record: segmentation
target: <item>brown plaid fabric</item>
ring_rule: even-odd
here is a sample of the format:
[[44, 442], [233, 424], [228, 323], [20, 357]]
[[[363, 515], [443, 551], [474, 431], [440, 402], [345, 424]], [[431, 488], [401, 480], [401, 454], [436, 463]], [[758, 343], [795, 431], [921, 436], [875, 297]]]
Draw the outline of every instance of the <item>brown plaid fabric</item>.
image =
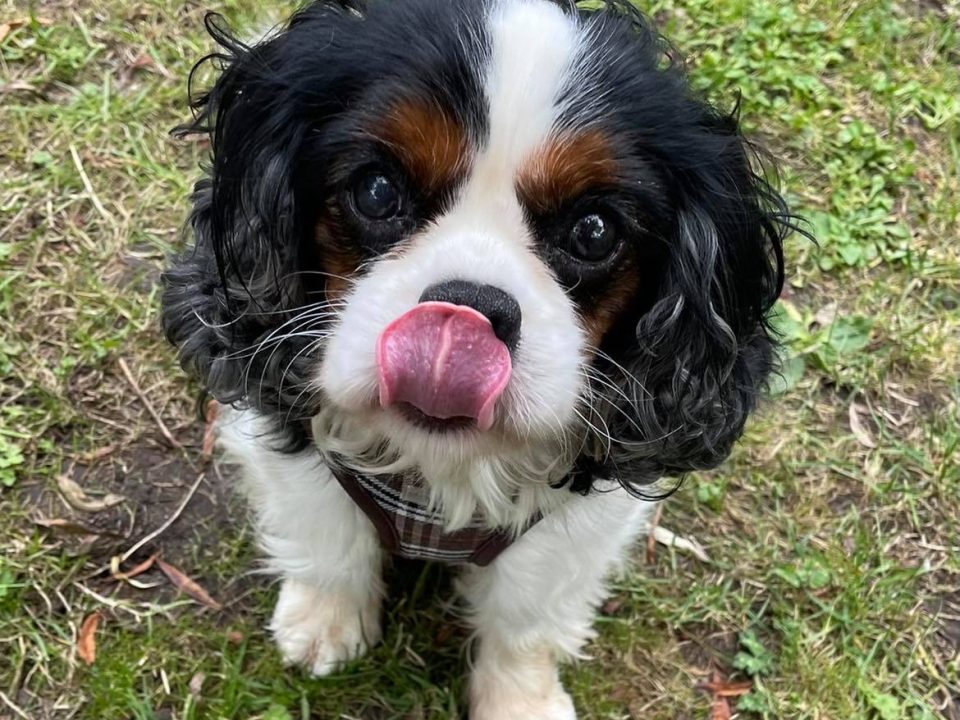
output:
[[[340, 467], [333, 467], [332, 472], [344, 489], [372, 521], [378, 532], [383, 546], [391, 553], [407, 558], [436, 561], [452, 564], [472, 563], [481, 566], [489, 564], [518, 537], [503, 529], [489, 528], [478, 515], [466, 528], [445, 533], [442, 515], [429, 508], [429, 492], [422, 482], [401, 476], [370, 477], [357, 474]], [[523, 531], [523, 533], [541, 519], [536, 516]]]

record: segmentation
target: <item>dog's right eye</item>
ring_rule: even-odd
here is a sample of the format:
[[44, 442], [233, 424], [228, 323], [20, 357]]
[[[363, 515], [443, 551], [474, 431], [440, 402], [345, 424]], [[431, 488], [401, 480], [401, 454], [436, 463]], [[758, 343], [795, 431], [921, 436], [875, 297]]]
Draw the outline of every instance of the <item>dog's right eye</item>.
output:
[[378, 221], [390, 220], [400, 215], [403, 209], [402, 197], [398, 184], [381, 170], [373, 170], [362, 175], [358, 180], [353, 189], [353, 203], [358, 212], [368, 219]]

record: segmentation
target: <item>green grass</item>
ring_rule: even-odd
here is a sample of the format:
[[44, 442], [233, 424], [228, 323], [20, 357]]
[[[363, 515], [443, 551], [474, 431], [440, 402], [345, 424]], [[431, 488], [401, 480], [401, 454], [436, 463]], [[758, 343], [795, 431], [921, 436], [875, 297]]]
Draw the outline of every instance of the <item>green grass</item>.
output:
[[[754, 690], [740, 701], [740, 717], [864, 720], [960, 718], [960, 85], [960, 12], [949, 2], [810, 0], [655, 0], [646, 6], [689, 60], [696, 85], [727, 104], [741, 91], [744, 123], [781, 161], [787, 195], [815, 227], [819, 248], [797, 237], [789, 245], [789, 283], [776, 320], [789, 345], [785, 374], [730, 461], [720, 470], [693, 476], [664, 508], [663, 526], [692, 535], [709, 551], [709, 564], [661, 547], [650, 565], [639, 548], [634, 569], [614, 586], [617, 600], [599, 620], [593, 660], [565, 671], [583, 718], [708, 718], [711, 699], [695, 688], [714, 669], [733, 679], [753, 679]], [[212, 472], [183, 519], [150, 545], [201, 583], [227, 606], [218, 613], [176, 597], [166, 585], [138, 591], [97, 570], [171, 513], [196, 475], [198, 433], [193, 398], [157, 332], [157, 279], [165, 254], [179, 245], [189, 189], [205, 149], [166, 134], [185, 114], [185, 79], [192, 62], [207, 50], [200, 7], [161, 0], [38, 4], [35, 8], [0, 0], [0, 24], [21, 19], [0, 42], [0, 484], [0, 717], [159, 718], [443, 718], [463, 711], [464, 632], [440, 601], [448, 579], [436, 569], [402, 585], [383, 646], [339, 676], [319, 682], [283, 668], [263, 629], [276, 589], [259, 575], [244, 513]], [[56, 493], [56, 477], [72, 474], [92, 493], [106, 488], [130, 499], [103, 517], [79, 515], [94, 537], [38, 528], [36, 519], [75, 518]], [[117, 367], [121, 357], [186, 450], [187, 459], [164, 447], [156, 426]], [[94, 666], [81, 663], [74, 647], [82, 619], [95, 609], [104, 612]], [[224, 8], [241, 26], [264, 24], [255, 2], [242, 0]], [[163, 583], [153, 570], [140, 580]]]

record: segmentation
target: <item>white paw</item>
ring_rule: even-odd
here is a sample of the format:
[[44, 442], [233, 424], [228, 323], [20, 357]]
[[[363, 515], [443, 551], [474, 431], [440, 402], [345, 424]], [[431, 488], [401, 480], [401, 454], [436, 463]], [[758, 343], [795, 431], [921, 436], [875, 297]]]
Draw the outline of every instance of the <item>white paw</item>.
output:
[[571, 698], [555, 677], [547, 682], [542, 682], [523, 688], [516, 683], [516, 677], [512, 678], [475, 672], [471, 683], [471, 703], [470, 720], [576, 720], [576, 712]]
[[326, 593], [296, 581], [284, 580], [269, 628], [272, 632], [286, 664], [302, 666], [318, 677], [327, 675], [340, 669], [348, 662], [360, 657], [380, 640], [379, 602], [375, 596], [361, 606], [335, 593]]

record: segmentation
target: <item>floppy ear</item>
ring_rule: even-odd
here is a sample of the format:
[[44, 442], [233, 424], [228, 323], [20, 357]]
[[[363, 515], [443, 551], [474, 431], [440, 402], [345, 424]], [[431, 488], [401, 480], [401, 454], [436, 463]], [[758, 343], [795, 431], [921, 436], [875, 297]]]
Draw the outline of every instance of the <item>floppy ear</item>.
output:
[[[164, 277], [162, 324], [167, 337], [178, 349], [182, 366], [222, 403], [248, 402], [265, 412], [309, 417], [310, 344], [318, 337], [314, 327], [299, 321], [309, 300], [301, 269], [303, 213], [296, 200], [296, 162], [305, 138], [331, 110], [336, 93], [322, 93], [331, 77], [311, 78], [309, 97], [305, 97], [298, 58], [315, 56], [316, 48], [303, 46], [327, 41], [330, 35], [311, 27], [298, 34], [300, 25], [356, 21], [356, 3], [348, 0], [330, 0], [313, 4], [296, 16], [285, 31], [255, 46], [247, 46], [229, 34], [218, 15], [208, 15], [204, 23], [221, 50], [199, 62], [190, 78], [208, 61], [222, 69], [213, 88], [192, 100], [195, 119], [174, 133], [208, 135], [211, 145], [209, 176], [196, 184], [189, 224], [193, 245], [173, 260]], [[323, 314], [315, 310], [308, 320], [319, 322]]]
[[634, 340], [624, 355], [606, 367], [606, 375], [618, 386], [596, 405], [613, 440], [601, 461], [608, 476], [617, 478], [630, 490], [643, 496], [643, 487], [663, 476], [679, 476], [691, 470], [712, 468], [724, 460], [741, 434], [748, 415], [755, 406], [774, 360], [774, 344], [766, 318], [781, 291], [783, 280], [782, 242], [790, 223], [785, 202], [751, 166], [752, 149], [739, 134], [735, 115], [721, 116], [708, 108], [694, 136], [687, 139], [696, 156], [673, 169], [676, 210], [665, 279], [657, 301], [636, 323]]

